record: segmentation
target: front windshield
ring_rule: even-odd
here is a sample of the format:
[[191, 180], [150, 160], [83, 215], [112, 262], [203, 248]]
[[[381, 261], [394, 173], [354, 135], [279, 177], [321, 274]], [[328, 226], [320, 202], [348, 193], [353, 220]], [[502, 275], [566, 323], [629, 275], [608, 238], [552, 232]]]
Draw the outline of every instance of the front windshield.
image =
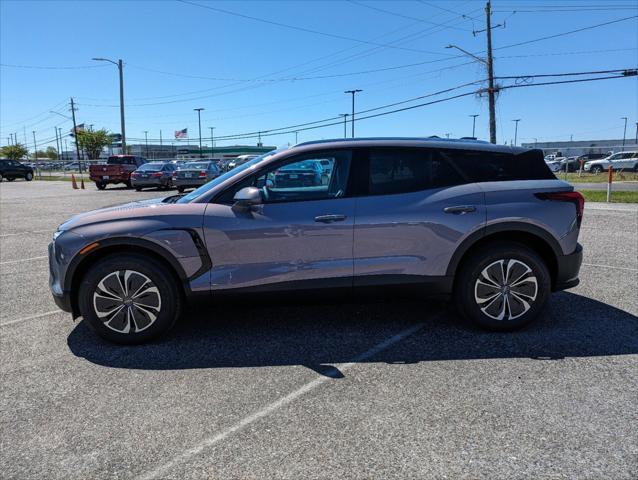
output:
[[261, 161], [268, 158], [277, 153], [285, 149], [278, 149], [257, 157], [219, 176], [188, 194], [181, 198], [175, 203], [189, 203], [198, 197], [204, 194], [224, 182], [228, 179], [252, 167]]

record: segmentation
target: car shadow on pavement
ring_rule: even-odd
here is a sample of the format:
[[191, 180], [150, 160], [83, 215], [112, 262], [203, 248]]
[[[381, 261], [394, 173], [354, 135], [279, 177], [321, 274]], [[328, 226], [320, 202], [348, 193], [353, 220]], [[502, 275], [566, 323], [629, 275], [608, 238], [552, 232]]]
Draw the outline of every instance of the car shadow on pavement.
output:
[[483, 331], [458, 318], [449, 307], [422, 302], [349, 303], [246, 306], [210, 304], [197, 305], [184, 315], [174, 330], [157, 342], [136, 346], [120, 346], [111, 344], [98, 337], [81, 321], [68, 336], [68, 346], [73, 354], [99, 365], [116, 368], [161, 370], [303, 365], [323, 375], [335, 378], [343, 377], [337, 365], [348, 362], [393, 336], [417, 324], [424, 325], [417, 332], [363, 361], [399, 364], [433, 361], [508, 358], [529, 358], [541, 360], [558, 360], [568, 357], [623, 355], [638, 353], [638, 317], [620, 309], [577, 294], [563, 292], [553, 295], [544, 313], [536, 322], [521, 330], [511, 333], [496, 333]]

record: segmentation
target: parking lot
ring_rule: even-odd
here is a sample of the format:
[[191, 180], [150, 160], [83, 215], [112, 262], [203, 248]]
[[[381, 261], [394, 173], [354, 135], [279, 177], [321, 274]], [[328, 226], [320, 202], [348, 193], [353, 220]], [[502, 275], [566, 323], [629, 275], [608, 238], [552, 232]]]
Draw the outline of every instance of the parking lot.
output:
[[75, 213], [163, 194], [156, 191], [137, 192], [111, 186], [99, 192], [90, 183], [85, 190], [72, 190], [69, 182], [18, 182], [0, 184], [0, 355], [2, 410], [0, 414], [0, 478], [176, 478], [592, 478], [629, 479], [638, 477], [638, 205], [587, 204], [581, 235], [585, 257], [579, 287], [553, 295], [541, 320], [514, 334], [487, 333], [464, 323], [446, 305], [413, 301], [297, 304], [193, 305], [169, 337], [145, 346], [120, 347], [102, 341], [81, 322], [73, 322], [68, 314], [58, 311], [49, 293], [46, 248], [57, 225]]

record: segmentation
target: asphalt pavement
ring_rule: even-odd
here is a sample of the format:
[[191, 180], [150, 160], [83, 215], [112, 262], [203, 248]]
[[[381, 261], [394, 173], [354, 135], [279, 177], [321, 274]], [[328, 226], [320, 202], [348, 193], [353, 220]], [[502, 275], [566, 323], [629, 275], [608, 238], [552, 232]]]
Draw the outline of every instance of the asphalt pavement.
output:
[[638, 205], [590, 204], [586, 206], [581, 236], [585, 257], [579, 287], [553, 295], [539, 322], [512, 334], [487, 333], [463, 322], [445, 305], [421, 301], [256, 304], [247, 299], [244, 305], [193, 304], [170, 335], [158, 342], [138, 347], [115, 346], [98, 339], [82, 321], [73, 322], [68, 314], [58, 311], [48, 292], [46, 247], [56, 226], [71, 215], [96, 208], [163, 195], [159, 192], [136, 192], [120, 188], [72, 190], [68, 182], [17, 182], [0, 184], [0, 479], [122, 479], [335, 478], [636, 479], [638, 470]]

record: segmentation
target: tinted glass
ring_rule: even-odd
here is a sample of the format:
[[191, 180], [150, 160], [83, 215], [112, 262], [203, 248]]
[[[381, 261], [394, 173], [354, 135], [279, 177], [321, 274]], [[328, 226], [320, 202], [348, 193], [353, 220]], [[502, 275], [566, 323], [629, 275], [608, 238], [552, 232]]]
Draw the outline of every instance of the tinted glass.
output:
[[135, 157], [129, 156], [121, 157], [113, 156], [108, 158], [107, 163], [110, 164], [122, 164], [122, 165], [126, 164], [128, 165], [132, 164], [136, 164], [135, 159]]
[[531, 150], [514, 155], [509, 153], [455, 150], [441, 150], [441, 156], [446, 159], [467, 177], [469, 181], [477, 182], [523, 180], [544, 179], [552, 179], [556, 178], [547, 166], [541, 150]]
[[164, 165], [162, 164], [152, 163], [148, 163], [141, 166], [136, 170], [141, 171], [161, 171]]
[[423, 149], [391, 149], [372, 149], [369, 153], [369, 177], [368, 194], [373, 195], [383, 195], [405, 193], [462, 184], [465, 180], [459, 171], [452, 166], [449, 161], [433, 150]]
[[209, 164], [205, 162], [201, 162], [197, 163], [193, 162], [194, 163], [187, 163], [180, 168], [185, 169], [199, 169], [204, 170], [208, 168]]

